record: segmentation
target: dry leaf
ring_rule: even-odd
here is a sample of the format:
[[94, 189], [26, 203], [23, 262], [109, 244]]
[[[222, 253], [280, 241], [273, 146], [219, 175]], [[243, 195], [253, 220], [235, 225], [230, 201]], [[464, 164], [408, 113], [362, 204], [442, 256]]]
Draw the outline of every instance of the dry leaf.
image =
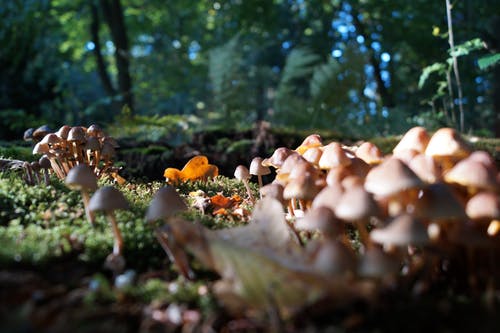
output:
[[218, 167], [209, 163], [207, 157], [203, 155], [199, 155], [190, 159], [182, 169], [183, 170], [179, 170], [175, 168], [169, 168], [165, 169], [164, 173], [167, 183], [175, 184], [180, 182], [184, 182], [189, 180], [193, 181], [198, 180], [206, 180], [209, 178], [217, 177], [218, 173]]

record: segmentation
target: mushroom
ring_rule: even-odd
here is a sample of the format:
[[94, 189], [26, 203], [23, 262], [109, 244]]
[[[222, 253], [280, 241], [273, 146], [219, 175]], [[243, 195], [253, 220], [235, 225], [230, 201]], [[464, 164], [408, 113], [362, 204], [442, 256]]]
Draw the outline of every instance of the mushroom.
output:
[[[180, 212], [187, 210], [187, 206], [173, 186], [165, 186], [157, 191], [150, 204], [147, 210], [145, 217], [146, 222], [149, 223], [159, 220], [165, 221], [169, 218]], [[185, 251], [180, 247], [175, 245], [175, 239], [165, 239], [170, 237], [159, 228], [155, 228], [155, 235], [160, 244], [167, 254], [171, 262], [176, 264], [182, 275], [188, 279], [194, 279], [194, 274], [188, 265], [188, 258]]]
[[269, 167], [265, 166], [262, 165], [262, 160], [264, 160], [260, 157], [256, 157], [252, 159], [249, 169], [250, 174], [253, 175], [257, 175], [258, 179], [259, 188], [262, 188], [263, 185], [262, 178], [263, 175], [267, 175], [271, 173]]
[[38, 161], [40, 166], [43, 171], [44, 181], [47, 186], [51, 183], [50, 182], [49, 169], [51, 168], [51, 164], [49, 158], [48, 159], [47, 155], [42, 155]]
[[235, 170], [234, 174], [235, 178], [243, 182], [244, 185], [246, 189], [249, 198], [253, 203], [254, 199], [248, 181], [249, 180], [251, 175], [250, 174], [248, 168], [243, 165], [238, 165]]
[[295, 149], [295, 151], [302, 155], [308, 150], [311, 148], [314, 148], [322, 146], [322, 140], [320, 135], [318, 134], [312, 134], [308, 136], [307, 136], [301, 144], [300, 146]]
[[391, 246], [406, 247], [411, 245], [416, 246], [426, 245], [430, 242], [426, 226], [419, 220], [408, 214], [402, 214], [393, 219], [386, 227], [372, 230], [370, 234], [371, 240], [377, 243], [382, 244], [385, 246]]
[[496, 178], [496, 174], [482, 163], [472, 159], [466, 158], [459, 162], [444, 175], [444, 180], [449, 183], [465, 189], [469, 197], [477, 193], [482, 190], [491, 191], [498, 191], [498, 186]]
[[83, 148], [86, 141], [85, 133], [84, 129], [80, 126], [75, 126], [70, 129], [68, 133], [67, 140], [70, 146], [69, 150], [74, 158], [77, 160], [77, 164], [84, 163], [84, 153]]
[[48, 125], [43, 125], [39, 127], [32, 132], [32, 138], [33, 142], [37, 143], [41, 140], [42, 140], [44, 136], [45, 136], [51, 132], [51, 130]]
[[376, 216], [380, 214], [380, 210], [372, 195], [361, 186], [356, 186], [346, 190], [339, 200], [335, 208], [335, 215], [339, 218], [349, 223], [353, 223], [358, 229], [360, 240], [365, 247], [370, 247], [371, 243], [367, 229], [367, 227], [370, 221], [370, 217]]
[[450, 169], [458, 161], [468, 156], [471, 150], [469, 146], [456, 130], [449, 128], [441, 128], [432, 135], [425, 150], [425, 154], [433, 157], [440, 165], [443, 171], [444, 172]]
[[393, 155], [398, 156], [404, 152], [404, 151], [413, 150], [419, 153], [424, 153], [430, 139], [430, 137], [425, 128], [420, 126], [416, 126], [418, 127], [414, 127], [407, 131], [397, 145], [393, 148]]
[[274, 182], [266, 185], [260, 188], [259, 192], [262, 198], [270, 197], [275, 199], [281, 203], [282, 205], [285, 204], [285, 199], [284, 201], [283, 195], [284, 187], [280, 184], [276, 182]]
[[367, 191], [372, 193], [376, 196], [378, 200], [387, 202], [389, 215], [394, 216], [406, 211], [410, 212], [413, 204], [416, 200], [420, 189], [425, 186], [421, 179], [405, 164], [401, 160], [391, 157], [369, 171], [366, 177], [364, 185]]
[[367, 141], [363, 143], [356, 149], [355, 154], [355, 156], [361, 159], [365, 162], [370, 165], [375, 165], [380, 164], [383, 160], [383, 154], [379, 148], [374, 144], [370, 142]]
[[339, 166], [347, 166], [351, 164], [351, 160], [346, 154], [341, 145], [337, 142], [332, 142], [323, 147], [323, 152], [320, 159], [318, 163], [320, 169], [329, 170], [332, 168]]
[[80, 190], [82, 195], [86, 216], [91, 225], [94, 226], [95, 222], [94, 214], [89, 210], [89, 191], [95, 191], [97, 188], [97, 178], [92, 169], [88, 165], [84, 164], [79, 164], [71, 169], [66, 177], [65, 182], [68, 187], [74, 189]]
[[123, 249], [123, 239], [115, 218], [114, 211], [120, 209], [124, 210], [129, 208], [129, 205], [123, 194], [117, 189], [111, 186], [106, 186], [97, 190], [91, 198], [89, 204], [89, 209], [91, 212], [104, 211], [112, 227], [112, 231], [115, 239], [114, 243], [112, 256], [107, 259], [112, 259], [117, 257], [121, 257]]
[[281, 168], [282, 165], [288, 156], [292, 154], [297, 154], [296, 152], [288, 148], [284, 147], [278, 147], [273, 153], [271, 157], [263, 159], [262, 164], [264, 166], [271, 166], [277, 169]]

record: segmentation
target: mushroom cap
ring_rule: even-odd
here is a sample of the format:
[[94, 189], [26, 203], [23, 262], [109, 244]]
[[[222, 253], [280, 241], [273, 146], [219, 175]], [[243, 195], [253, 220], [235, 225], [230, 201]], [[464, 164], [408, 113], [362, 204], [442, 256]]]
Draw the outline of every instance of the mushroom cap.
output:
[[49, 149], [50, 151], [48, 144], [40, 143], [42, 142], [37, 142], [33, 148], [32, 154], [45, 154], [49, 153]]
[[45, 169], [49, 169], [51, 168], [51, 164], [50, 160], [47, 155], [42, 155], [38, 161], [41, 167], [41, 168]]
[[493, 172], [495, 173], [498, 171], [497, 168], [496, 163], [493, 157], [487, 152], [478, 150], [473, 152], [469, 155], [467, 159], [468, 159], [480, 162]]
[[253, 175], [267, 175], [271, 173], [271, 171], [269, 167], [261, 165], [263, 160], [261, 157], [254, 157], [251, 162], [249, 169], [250, 174]]
[[418, 188], [422, 188], [424, 184], [422, 181], [408, 166], [398, 159], [391, 158], [386, 160], [379, 165], [370, 170], [367, 175], [365, 181], [365, 186], [366, 190], [379, 196], [384, 197], [388, 197], [407, 190]]
[[239, 180], [248, 180], [251, 176], [247, 167], [243, 165], [238, 165], [235, 170], [234, 175], [235, 178]]
[[69, 131], [67, 137], [67, 141], [74, 142], [82, 143], [86, 141], [85, 133], [84, 129], [80, 126], [73, 126]]
[[415, 204], [413, 214], [418, 218], [439, 222], [440, 221], [464, 220], [467, 218], [464, 206], [459, 197], [454, 193], [450, 187], [442, 183], [435, 183], [422, 190], [422, 192]]
[[104, 133], [103, 132], [101, 128], [96, 124], [92, 124], [87, 128], [86, 133], [88, 137], [95, 137], [99, 138], [103, 136]]
[[314, 165], [317, 166], [319, 165], [319, 161], [323, 152], [319, 147], [312, 147], [308, 149], [302, 154], [302, 155], [305, 160]]
[[367, 141], [363, 143], [356, 149], [355, 154], [355, 156], [361, 159], [368, 164], [372, 165], [381, 163], [383, 160], [383, 154], [379, 148], [374, 144], [370, 142]]
[[91, 167], [86, 164], [79, 164], [74, 167], [70, 169], [65, 179], [65, 182], [68, 187], [76, 189], [84, 189], [94, 191], [97, 189], [97, 178], [93, 171]]
[[101, 149], [100, 144], [100, 142], [97, 137], [91, 136], [90, 136], [85, 144], [85, 145], [84, 149], [89, 150], [96, 151]]
[[345, 221], [354, 222], [365, 220], [371, 216], [375, 216], [379, 214], [380, 210], [372, 195], [361, 186], [355, 186], [346, 190], [339, 200], [336, 206], [335, 211], [336, 216]]
[[337, 219], [332, 209], [325, 206], [320, 206], [309, 209], [302, 218], [298, 218], [295, 223], [295, 228], [298, 230], [306, 230], [310, 231], [319, 230], [328, 238], [334, 238], [345, 234], [345, 225], [341, 220]]
[[358, 266], [358, 274], [363, 277], [376, 278], [382, 278], [394, 275], [399, 271], [399, 262], [393, 257], [384, 252], [380, 249], [376, 247], [368, 248], [364, 255], [362, 256]]
[[111, 159], [116, 156], [116, 151], [114, 146], [112, 143], [104, 141], [102, 144], [101, 153], [102, 158], [107, 159]]
[[49, 145], [49, 147], [52, 147], [59, 144], [61, 142], [61, 138], [59, 138], [56, 134], [52, 133], [49, 133], [45, 135], [40, 142], [40, 143]]
[[46, 135], [52, 131], [48, 125], [42, 125], [34, 130], [32, 134], [32, 136], [33, 140], [38, 141], [39, 141]]
[[23, 134], [23, 140], [26, 141], [31, 141], [33, 138], [33, 134], [34, 130], [33, 128], [29, 128], [25, 130]]
[[299, 147], [297, 147], [295, 151], [302, 155], [303, 154], [309, 149], [314, 147], [318, 147], [322, 146], [322, 140], [320, 135], [318, 134], [311, 134], [305, 138]]
[[392, 220], [390, 224], [383, 228], [372, 230], [369, 237], [375, 242], [380, 244], [401, 246], [414, 245], [424, 245], [430, 242], [426, 227], [421, 221], [408, 214], [401, 214]]
[[420, 126], [411, 128], [407, 131], [397, 145], [393, 148], [393, 154], [398, 155], [401, 151], [408, 150], [414, 150], [420, 153], [424, 153], [430, 139], [429, 135], [425, 128]]
[[271, 157], [263, 159], [262, 164], [264, 166], [272, 166], [275, 168], [280, 168], [281, 166], [289, 155], [292, 154], [296, 153], [296, 152], [288, 148], [284, 147], [278, 147], [273, 153]]
[[455, 129], [451, 128], [441, 128], [434, 133], [430, 139], [427, 146], [425, 150], [425, 154], [435, 157], [452, 156], [459, 159], [467, 157], [470, 153], [470, 147]]
[[496, 178], [496, 174], [486, 167], [483, 163], [467, 158], [457, 163], [457, 164], [444, 175], [444, 180], [448, 183], [455, 184], [472, 189], [498, 191], [498, 184]]
[[351, 164], [351, 160], [346, 154], [340, 143], [336, 142], [332, 142], [323, 147], [323, 152], [320, 159], [318, 163], [320, 169], [324, 169], [328, 170], [334, 167], [341, 166], [346, 166]]
[[187, 206], [173, 186], [165, 186], [157, 191], [150, 204], [147, 210], [145, 218], [147, 222], [151, 222], [157, 220], [167, 218], [174, 215], [178, 212], [187, 210]]
[[313, 176], [309, 174], [304, 174], [299, 177], [290, 180], [284, 189], [283, 195], [284, 199], [291, 199], [293, 198], [303, 200], [313, 200], [317, 193], [318, 193], [319, 189]]
[[115, 210], [122, 209], [124, 210], [129, 208], [129, 204], [125, 197], [119, 190], [112, 186], [105, 186], [97, 190], [91, 198], [88, 206], [90, 211], [97, 211], [101, 210], [109, 213]]
[[268, 197], [269, 197], [273, 198], [283, 204], [284, 204], [285, 200], [284, 201], [283, 194], [284, 188], [281, 184], [277, 183], [272, 183], [262, 186], [259, 191], [263, 198]]
[[329, 185], [323, 188], [316, 196], [313, 201], [311, 206], [313, 209], [319, 207], [324, 206], [329, 208], [334, 211], [338, 203], [344, 192], [344, 190], [340, 183], [336, 184]]
[[67, 125], [62, 125], [55, 134], [60, 138], [66, 140], [68, 136], [70, 129], [71, 131], [71, 126]]
[[438, 165], [433, 158], [427, 155], [423, 154], [418, 154], [407, 164], [412, 171], [422, 180], [427, 183], [435, 183], [441, 180], [441, 171]]
[[466, 205], [466, 212], [468, 217], [473, 220], [484, 220], [489, 223], [492, 219], [500, 219], [500, 200], [497, 194], [490, 192], [479, 192], [469, 199]]
[[340, 241], [336, 240], [328, 240], [320, 244], [316, 250], [313, 260], [312, 267], [313, 265], [313, 270], [324, 274], [333, 275], [343, 275], [347, 273], [355, 273], [357, 265], [357, 259], [353, 251]]

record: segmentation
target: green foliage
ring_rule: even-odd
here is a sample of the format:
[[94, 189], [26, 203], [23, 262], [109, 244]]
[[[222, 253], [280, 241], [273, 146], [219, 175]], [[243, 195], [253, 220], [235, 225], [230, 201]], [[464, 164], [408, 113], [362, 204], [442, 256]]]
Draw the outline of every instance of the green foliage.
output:
[[118, 121], [114, 124], [110, 124], [107, 129], [110, 135], [116, 138], [121, 138], [132, 139], [136, 141], [158, 142], [159, 141], [168, 143], [171, 146], [177, 146], [189, 141], [193, 132], [200, 126], [200, 120], [194, 116], [173, 115], [157, 116], [146, 116], [136, 115], [132, 116], [122, 115]]
[[478, 67], [482, 70], [484, 70], [497, 65], [500, 63], [500, 53], [494, 53], [496, 54], [492, 54], [486, 55], [478, 59]]

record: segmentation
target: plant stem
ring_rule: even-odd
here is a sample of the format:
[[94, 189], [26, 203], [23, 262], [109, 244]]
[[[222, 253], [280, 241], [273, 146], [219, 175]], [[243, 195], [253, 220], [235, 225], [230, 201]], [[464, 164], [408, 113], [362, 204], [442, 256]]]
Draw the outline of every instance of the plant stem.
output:
[[464, 130], [464, 119], [463, 102], [463, 98], [461, 82], [459, 74], [457, 58], [454, 53], [454, 43], [452, 23], [451, 9], [451, 5], [449, 0], [445, 0], [446, 4], [447, 19], [448, 27], [448, 33], [449, 39], [448, 39], [451, 51], [451, 54], [453, 62], [453, 68], [455, 79], [457, 84], [458, 96], [458, 101], [460, 121], [460, 131], [463, 132]]

